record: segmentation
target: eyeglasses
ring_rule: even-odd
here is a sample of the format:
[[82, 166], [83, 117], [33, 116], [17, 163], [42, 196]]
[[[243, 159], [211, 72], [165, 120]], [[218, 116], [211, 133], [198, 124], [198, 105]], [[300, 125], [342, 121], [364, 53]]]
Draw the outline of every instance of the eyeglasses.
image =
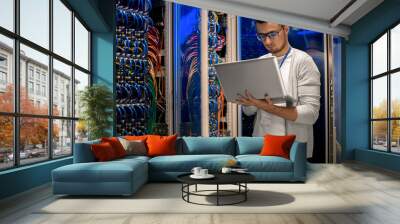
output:
[[267, 38], [271, 39], [269, 40], [274, 40], [279, 34], [283, 29], [282, 27], [279, 31], [274, 31], [266, 33], [257, 33], [256, 35], [258, 40], [262, 42], [264, 42], [266, 39]]

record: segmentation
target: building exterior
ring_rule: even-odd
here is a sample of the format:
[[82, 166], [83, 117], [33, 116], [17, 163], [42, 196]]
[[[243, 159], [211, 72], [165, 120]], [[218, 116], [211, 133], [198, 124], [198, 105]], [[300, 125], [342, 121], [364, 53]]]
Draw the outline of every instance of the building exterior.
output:
[[[61, 117], [72, 117], [72, 76], [56, 69], [54, 69], [53, 89], [52, 94], [49, 94], [49, 79], [50, 79], [48, 66], [32, 58], [26, 56], [25, 52], [21, 51], [20, 58], [20, 70], [21, 74], [20, 78], [21, 92], [26, 91], [28, 99], [31, 101], [34, 108], [49, 108], [49, 96], [53, 95], [53, 115]], [[13, 62], [13, 49], [4, 43], [0, 42], [0, 94], [4, 94], [7, 90], [7, 85], [14, 85]], [[55, 141], [56, 146], [67, 142], [71, 142], [72, 133], [71, 132], [73, 123], [66, 120], [55, 120], [55, 123], [59, 128], [58, 140]], [[77, 80], [75, 84], [79, 83]]]

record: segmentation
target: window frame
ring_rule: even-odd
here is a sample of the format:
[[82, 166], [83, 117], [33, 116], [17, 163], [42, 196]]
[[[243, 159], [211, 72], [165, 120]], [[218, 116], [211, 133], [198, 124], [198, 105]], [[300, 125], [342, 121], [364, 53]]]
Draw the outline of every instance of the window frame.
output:
[[[398, 21], [385, 29], [385, 31], [380, 34], [368, 44], [369, 48], [369, 132], [370, 130], [369, 139], [369, 149], [375, 151], [384, 152], [394, 154], [400, 154], [400, 152], [392, 152], [392, 121], [400, 121], [400, 117], [393, 117], [391, 109], [392, 105], [391, 92], [391, 82], [392, 76], [399, 72], [400, 72], [400, 67], [391, 69], [391, 30], [397, 26], [400, 25], [400, 21]], [[386, 118], [373, 118], [373, 81], [377, 79], [382, 77], [386, 77], [387, 93], [387, 104], [386, 106], [387, 114]], [[382, 73], [374, 75], [373, 72], [373, 44], [378, 40], [385, 35], [387, 33], [387, 64], [386, 71]], [[386, 151], [381, 150], [374, 148], [373, 123], [377, 121], [387, 121], [386, 127], [387, 125]]]
[[[59, 116], [53, 115], [53, 58], [67, 65], [71, 66], [71, 78], [72, 106], [75, 102], [76, 95], [74, 87], [75, 77], [75, 69], [87, 74], [89, 78], [88, 86], [92, 85], [91, 52], [92, 47], [91, 42], [92, 31], [84, 21], [72, 8], [65, 0], [59, 0], [71, 13], [70, 23], [72, 28], [71, 33], [71, 59], [68, 59], [54, 52], [53, 37], [53, 20], [54, 22], [53, 13], [53, 0], [49, 0], [49, 45], [48, 49], [39, 45], [20, 35], [20, 0], [13, 0], [14, 19], [13, 32], [0, 26], [0, 34], [13, 40], [13, 53], [12, 73], [14, 81], [14, 108], [13, 112], [0, 112], [0, 116], [11, 116], [13, 119], [13, 149], [14, 157], [13, 166], [10, 167], [0, 168], [0, 172], [21, 167], [45, 162], [51, 160], [69, 157], [73, 155], [75, 139], [75, 124], [80, 118], [75, 116], [75, 108], [72, 107], [70, 116]], [[48, 67], [48, 71], [45, 90], [49, 93], [44, 92], [48, 97], [48, 105], [49, 109], [46, 115], [20, 113], [20, 89], [21, 85], [20, 74], [20, 45], [22, 44], [48, 56], [49, 60]], [[48, 134], [47, 138], [48, 144], [47, 149], [48, 153], [47, 158], [36, 162], [21, 164], [20, 157], [20, 118], [43, 118], [47, 119], [48, 125]], [[71, 154], [60, 156], [54, 156], [53, 138], [53, 121], [62, 120], [71, 121]], [[75, 27], [74, 23], [76, 17], [88, 32], [88, 63], [89, 61], [88, 70], [75, 63]], [[33, 81], [35, 87], [36, 83], [42, 83], [41, 77], [42, 71], [39, 74], [39, 80], [36, 81], [36, 69], [33, 70], [33, 79], [30, 78], [30, 65], [27, 64], [26, 82]], [[37, 96], [43, 97], [41, 93]]]

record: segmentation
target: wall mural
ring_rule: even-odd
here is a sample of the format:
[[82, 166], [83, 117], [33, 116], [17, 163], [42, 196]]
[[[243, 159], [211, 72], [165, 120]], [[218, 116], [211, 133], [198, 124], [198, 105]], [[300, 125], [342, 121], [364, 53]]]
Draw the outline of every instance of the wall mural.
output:
[[165, 81], [164, 72], [162, 66], [161, 51], [163, 38], [160, 34], [163, 28], [163, 22], [154, 22], [150, 15], [152, 8], [152, 0], [119, 0], [116, 4], [116, 56], [115, 61], [117, 74], [116, 95], [116, 101], [117, 135], [141, 135], [149, 133], [158, 133], [163, 134], [168, 131], [165, 124]]

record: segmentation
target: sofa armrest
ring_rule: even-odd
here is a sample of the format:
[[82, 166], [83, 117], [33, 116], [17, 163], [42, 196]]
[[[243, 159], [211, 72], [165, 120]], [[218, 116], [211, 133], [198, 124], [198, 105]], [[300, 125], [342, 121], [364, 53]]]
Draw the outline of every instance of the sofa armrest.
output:
[[91, 145], [94, 144], [100, 143], [100, 141], [99, 140], [96, 140], [92, 141], [79, 143], [75, 143], [74, 148], [73, 159], [73, 163], [78, 163], [95, 162], [96, 160], [91, 150]]
[[306, 143], [296, 142], [294, 142], [291, 148], [290, 153], [290, 159], [293, 163], [294, 168], [293, 173], [293, 179], [296, 181], [305, 181], [306, 179], [307, 160], [306, 159]]

